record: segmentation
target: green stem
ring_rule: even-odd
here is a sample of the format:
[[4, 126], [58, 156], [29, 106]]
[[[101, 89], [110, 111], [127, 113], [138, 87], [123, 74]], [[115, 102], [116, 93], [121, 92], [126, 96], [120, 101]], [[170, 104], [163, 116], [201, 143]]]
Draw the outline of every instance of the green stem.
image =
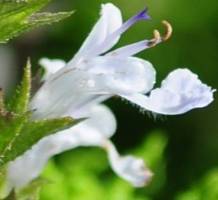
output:
[[4, 100], [4, 96], [2, 88], [0, 88], [0, 115], [3, 115], [5, 113]]

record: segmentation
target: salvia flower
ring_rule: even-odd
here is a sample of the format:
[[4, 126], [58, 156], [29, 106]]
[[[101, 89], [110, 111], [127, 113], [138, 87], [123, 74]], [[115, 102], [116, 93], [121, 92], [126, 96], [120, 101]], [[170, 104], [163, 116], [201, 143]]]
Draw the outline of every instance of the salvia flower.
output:
[[137, 187], [141, 187], [148, 183], [152, 175], [145, 165], [142, 159], [131, 156], [120, 156], [115, 147], [109, 139], [116, 132], [116, 121], [112, 112], [105, 106], [100, 103], [115, 95], [125, 99], [139, 106], [143, 109], [157, 113], [170, 115], [181, 114], [195, 108], [205, 107], [213, 101], [213, 90], [199, 80], [197, 76], [187, 69], [177, 69], [170, 73], [162, 83], [160, 88], [153, 89], [156, 78], [156, 71], [150, 62], [133, 56], [141, 51], [152, 47], [168, 39], [172, 33], [172, 26], [166, 21], [162, 21], [166, 28], [166, 32], [162, 37], [159, 31], [155, 30], [153, 39], [140, 41], [112, 51], [108, 52], [119, 40], [120, 36], [135, 23], [141, 20], [146, 20], [150, 19], [146, 9], [123, 23], [121, 13], [119, 9], [111, 3], [102, 5], [101, 16], [76, 55], [67, 63], [61, 60], [51, 60], [44, 58], [40, 60], [40, 64], [45, 68], [44, 83], [33, 98], [30, 105], [30, 109], [34, 110], [32, 119], [50, 118], [64, 116], [71, 116], [74, 118], [88, 118], [88, 119], [73, 127], [44, 138], [36, 144], [31, 149], [11, 163], [8, 168], [8, 184], [10, 188], [17, 188], [22, 187], [38, 176], [47, 162], [49, 158], [64, 151], [80, 146], [97, 146], [101, 147], [107, 151], [110, 164], [113, 170], [121, 177]]

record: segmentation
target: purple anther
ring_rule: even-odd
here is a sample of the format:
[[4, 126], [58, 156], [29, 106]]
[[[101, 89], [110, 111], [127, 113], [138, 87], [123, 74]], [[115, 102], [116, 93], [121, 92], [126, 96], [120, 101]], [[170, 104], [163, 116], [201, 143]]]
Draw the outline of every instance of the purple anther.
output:
[[146, 7], [145, 9], [141, 11], [134, 16], [130, 18], [130, 19], [123, 23], [123, 25], [118, 29], [109, 35], [101, 45], [94, 50], [98, 53], [105, 53], [101, 50], [106, 48], [110, 42], [111, 41], [116, 39], [117, 38], [118, 38], [126, 31], [136, 23], [141, 20], [148, 20], [152, 18], [147, 14], [148, 9]]
[[141, 11], [134, 16], [132, 17], [124, 23], [120, 29], [116, 31], [118, 35], [119, 34], [122, 34], [124, 32], [137, 22], [141, 20], [148, 20], [152, 18], [148, 15], [147, 11], [149, 10], [146, 7], [145, 9]]
[[148, 20], [152, 18], [148, 15], [148, 9], [146, 8], [133, 17], [134, 18], [137, 20]]

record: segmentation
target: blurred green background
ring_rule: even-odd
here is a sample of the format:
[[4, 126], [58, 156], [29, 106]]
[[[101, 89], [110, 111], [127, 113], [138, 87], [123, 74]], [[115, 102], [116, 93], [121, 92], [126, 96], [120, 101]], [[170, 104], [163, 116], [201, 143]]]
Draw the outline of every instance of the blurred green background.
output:
[[[184, 115], [167, 117], [159, 116], [155, 118], [141, 112], [129, 104], [125, 104], [116, 97], [106, 102], [112, 109], [116, 115], [118, 123], [118, 129], [113, 141], [122, 153], [130, 152], [142, 156], [155, 173], [154, 179], [147, 188], [135, 189], [112, 173], [108, 165], [105, 153], [95, 148], [73, 150], [57, 157], [49, 163], [44, 174], [51, 181], [43, 188], [41, 200], [57, 199], [62, 200], [74, 199], [79, 200], [168, 200], [174, 199], [179, 200], [218, 200], [218, 103], [216, 99], [209, 107], [192, 111]], [[217, 63], [218, 41], [218, 0], [146, 0], [110, 0], [122, 10], [124, 19], [128, 18], [147, 6], [153, 19], [147, 22], [140, 22], [128, 31], [122, 38], [118, 45], [120, 46], [152, 37], [152, 30], [157, 28], [163, 31], [161, 20], [166, 19], [172, 23], [174, 30], [173, 37], [167, 42], [139, 54], [138, 56], [146, 59], [153, 63], [157, 71], [157, 85], [172, 70], [179, 67], [187, 67], [200, 76], [201, 80], [214, 88], [218, 88], [218, 68]], [[63, 21], [48, 27], [41, 28], [24, 35], [4, 46], [0, 50], [9, 52], [15, 62], [4, 64], [12, 66], [9, 75], [16, 77], [18, 82], [22, 71], [22, 67], [27, 57], [31, 57], [35, 71], [39, 68], [37, 62], [40, 57], [58, 58], [69, 60], [76, 52], [87, 35], [98, 16], [100, 4], [109, 1], [91, 0], [54, 0], [47, 9], [52, 10], [77, 10], [73, 16]], [[6, 84], [9, 91], [11, 87]], [[19, 69], [13, 68], [20, 65]]]

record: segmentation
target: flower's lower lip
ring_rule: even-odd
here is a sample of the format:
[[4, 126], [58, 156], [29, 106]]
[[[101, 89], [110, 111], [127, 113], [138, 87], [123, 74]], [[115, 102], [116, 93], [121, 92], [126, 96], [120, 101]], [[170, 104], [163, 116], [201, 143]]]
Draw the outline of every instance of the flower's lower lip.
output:
[[[87, 104], [91, 104], [93, 102], [97, 102], [95, 101], [101, 97], [101, 95], [97, 95], [93, 96], [88, 97], [90, 98], [84, 99], [86, 100], [77, 105], [77, 109], [74, 110], [83, 110], [81, 109], [87, 105]], [[74, 112], [75, 114], [76, 115], [77, 112]], [[76, 117], [78, 116], [76, 116], [74, 116]]]

